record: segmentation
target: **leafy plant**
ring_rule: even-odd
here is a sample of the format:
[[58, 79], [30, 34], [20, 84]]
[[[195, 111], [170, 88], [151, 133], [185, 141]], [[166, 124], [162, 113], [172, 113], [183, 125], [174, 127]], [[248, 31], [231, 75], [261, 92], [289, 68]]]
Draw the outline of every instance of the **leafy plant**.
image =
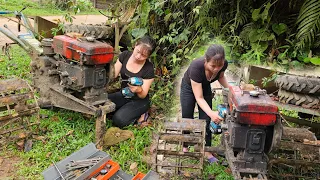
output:
[[262, 78], [262, 82], [261, 83], [263, 87], [266, 87], [268, 83], [273, 81], [277, 78], [278, 74], [277, 73], [273, 73], [270, 77], [264, 77]]
[[312, 47], [313, 42], [315, 41], [316, 35], [320, 30], [320, 1], [316, 0], [305, 0], [304, 4], [303, 5], [300, 10], [299, 16], [296, 23], [298, 27], [297, 26], [298, 31], [296, 35], [297, 43], [296, 47], [301, 48]]

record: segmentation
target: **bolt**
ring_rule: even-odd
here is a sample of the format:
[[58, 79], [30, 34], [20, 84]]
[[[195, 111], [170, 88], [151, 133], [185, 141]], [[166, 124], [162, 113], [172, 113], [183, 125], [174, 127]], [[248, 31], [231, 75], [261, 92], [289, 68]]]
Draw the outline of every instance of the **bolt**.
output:
[[100, 172], [101, 175], [104, 175], [108, 173], [108, 170], [106, 169], [102, 169]]

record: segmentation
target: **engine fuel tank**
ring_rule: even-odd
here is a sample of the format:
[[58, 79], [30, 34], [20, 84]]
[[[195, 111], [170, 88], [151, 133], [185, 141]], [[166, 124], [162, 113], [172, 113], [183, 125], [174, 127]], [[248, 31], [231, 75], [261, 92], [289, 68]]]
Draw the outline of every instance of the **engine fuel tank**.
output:
[[106, 64], [112, 61], [114, 55], [114, 51], [112, 46], [106, 43], [105, 43], [95, 40], [91, 42], [86, 40], [75, 39], [65, 35], [58, 35], [53, 38], [53, 48], [55, 53], [60, 54], [66, 58], [75, 60], [87, 65], [97, 65]]
[[277, 119], [278, 113], [278, 108], [273, 102], [271, 98], [265, 93], [260, 93], [253, 95], [247, 91], [244, 91], [237, 86], [230, 86], [229, 91], [229, 97], [228, 101], [230, 109], [230, 112], [235, 110], [235, 117], [236, 115], [235, 121], [241, 124], [255, 125], [270, 126], [275, 124]]

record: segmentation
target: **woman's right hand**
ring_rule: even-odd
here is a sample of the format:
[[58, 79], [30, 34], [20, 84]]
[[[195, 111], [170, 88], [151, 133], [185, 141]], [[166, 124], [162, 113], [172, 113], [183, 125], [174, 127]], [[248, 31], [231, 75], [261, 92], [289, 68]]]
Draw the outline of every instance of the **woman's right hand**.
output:
[[211, 121], [216, 122], [214, 123], [218, 124], [224, 119], [220, 117], [218, 111], [212, 111], [211, 116], [210, 114]]

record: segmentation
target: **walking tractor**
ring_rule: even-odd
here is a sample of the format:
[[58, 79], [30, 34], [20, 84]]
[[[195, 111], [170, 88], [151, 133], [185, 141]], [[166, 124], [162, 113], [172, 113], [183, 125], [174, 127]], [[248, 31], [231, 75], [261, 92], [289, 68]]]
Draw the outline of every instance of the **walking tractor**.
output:
[[228, 100], [225, 104], [226, 108], [219, 106], [218, 109], [219, 112], [226, 112], [224, 123], [225, 128], [222, 134], [222, 144], [224, 144], [225, 151], [225, 155], [234, 176], [239, 179], [248, 175], [259, 177], [261, 179], [266, 179], [268, 160], [267, 154], [278, 145], [281, 139], [282, 130], [280, 117], [278, 112], [278, 108], [264, 90], [249, 91], [245, 91], [236, 86], [231, 86], [229, 90]]
[[[56, 107], [70, 110], [97, 117], [96, 124], [96, 141], [100, 142], [102, 136], [105, 130], [105, 115], [115, 110], [115, 104], [108, 100], [107, 85], [111, 76], [113, 75], [111, 64], [113, 59], [115, 50], [112, 44], [105, 41], [100, 40], [101, 36], [95, 36], [90, 33], [70, 33], [67, 35], [58, 35], [51, 38], [45, 38], [40, 41], [36, 39], [29, 22], [27, 18], [20, 12], [14, 12], [19, 19], [23, 21], [28, 32], [24, 34], [16, 35], [6, 26], [0, 27], [0, 31], [28, 52], [31, 58], [31, 72], [33, 76], [32, 83], [32, 87], [39, 93], [40, 97], [37, 102], [41, 108], [45, 108]], [[101, 33], [105, 37], [105, 33], [109, 31], [108, 38], [114, 35], [113, 27], [101, 26], [109, 30]], [[6, 80], [6, 84], [10, 84], [10, 80]], [[15, 96], [11, 92], [10, 96]], [[119, 41], [114, 44], [119, 44]]]
[[[280, 165], [284, 165], [292, 169], [297, 172], [303, 173], [304, 176], [291, 174], [287, 174], [288, 179], [299, 177], [320, 177], [316, 168], [308, 168], [298, 171], [295, 169], [308, 166], [319, 165], [319, 152], [320, 148], [319, 144], [305, 143], [305, 141], [316, 142], [316, 137], [312, 132], [304, 128], [295, 128], [283, 127], [281, 118], [278, 107], [265, 91], [257, 87], [253, 90], [247, 90], [243, 89], [238, 86], [232, 86], [223, 90], [223, 104], [219, 104], [217, 107], [219, 114], [224, 120], [221, 124], [210, 123], [210, 131], [216, 135], [221, 134], [221, 141], [219, 146], [205, 147], [204, 138], [206, 132], [205, 121], [201, 120], [187, 119], [183, 118], [176, 122], [166, 122], [164, 125], [164, 131], [156, 137], [154, 160], [155, 158], [154, 167], [158, 172], [164, 176], [168, 176], [172, 173], [187, 177], [199, 177], [202, 172], [204, 159], [203, 156], [205, 151], [221, 155], [225, 157], [235, 179], [272, 179], [279, 179], [272, 170], [275, 165], [281, 164], [275, 168], [279, 170]], [[184, 144], [188, 144], [190, 151], [187, 152], [183, 151]], [[280, 155], [285, 152], [285, 156]]]

